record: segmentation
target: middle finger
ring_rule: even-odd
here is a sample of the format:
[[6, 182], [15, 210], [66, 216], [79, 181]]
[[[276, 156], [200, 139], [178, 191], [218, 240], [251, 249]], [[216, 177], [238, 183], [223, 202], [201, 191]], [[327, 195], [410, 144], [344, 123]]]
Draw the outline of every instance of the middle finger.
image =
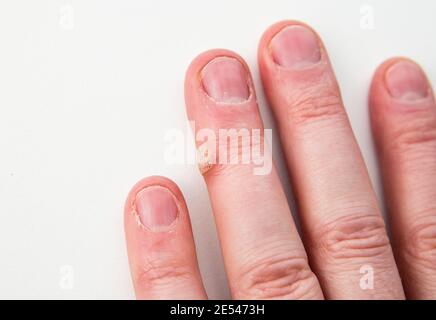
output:
[[403, 298], [404, 294], [385, 228], [369, 178], [367, 171], [344, 108], [338, 86], [324, 46], [314, 31], [300, 23], [285, 21], [272, 26], [263, 36], [259, 49], [259, 63], [264, 88], [277, 119], [286, 158], [300, 211], [305, 243], [312, 266], [318, 276], [326, 298], [340, 299]]

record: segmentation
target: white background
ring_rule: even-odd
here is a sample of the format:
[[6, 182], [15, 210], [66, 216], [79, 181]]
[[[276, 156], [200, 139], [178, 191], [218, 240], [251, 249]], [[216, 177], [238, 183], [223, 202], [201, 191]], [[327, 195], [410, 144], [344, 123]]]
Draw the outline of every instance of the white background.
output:
[[[203, 50], [219, 47], [232, 49], [247, 59], [255, 79], [266, 127], [274, 128], [272, 117], [264, 101], [257, 70], [256, 51], [259, 38], [267, 27], [278, 20], [293, 19], [305, 21], [319, 31], [328, 49], [341, 86], [345, 103], [377, 192], [381, 196], [367, 113], [367, 91], [373, 71], [384, 59], [397, 55], [409, 56], [423, 65], [436, 84], [436, 42], [434, 38], [436, 1], [360, 0], [207, 1], [95, 0], [1, 0], [0, 5], [0, 298], [105, 298], [128, 299], [134, 297], [126, 258], [122, 215], [125, 197], [136, 180], [149, 175], [165, 175], [177, 182], [184, 193], [191, 212], [201, 269], [210, 298], [227, 298], [228, 292], [212, 216], [204, 183], [195, 165], [169, 165], [164, 162], [165, 133], [174, 128], [186, 130], [183, 90], [184, 73], [190, 61]], [[284, 182], [286, 177], [276, 137], [274, 135], [273, 148]], [[365, 15], [374, 13], [374, 29], [366, 23]]]

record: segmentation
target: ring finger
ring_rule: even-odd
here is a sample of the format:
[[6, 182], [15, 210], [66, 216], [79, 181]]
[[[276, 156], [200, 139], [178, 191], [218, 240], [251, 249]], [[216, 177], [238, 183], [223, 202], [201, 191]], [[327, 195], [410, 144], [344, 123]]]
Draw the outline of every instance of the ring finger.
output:
[[[221, 243], [225, 265], [233, 298], [240, 299], [265, 299], [269, 298], [284, 299], [319, 299], [323, 298], [319, 283], [308, 265], [307, 257], [296, 229], [279, 178], [270, 160], [270, 154], [263, 141], [263, 126], [257, 106], [253, 84], [245, 62], [238, 56], [232, 52], [224, 50], [212, 50], [201, 55], [193, 61], [187, 73], [185, 85], [186, 106], [189, 119], [194, 122], [194, 130], [200, 155], [200, 164], [208, 189]], [[227, 144], [228, 139], [236, 138], [235, 144]], [[257, 153], [256, 149], [263, 150], [263, 155]], [[258, 167], [254, 164], [259, 163], [262, 167]], [[255, 138], [256, 133], [261, 136]]]

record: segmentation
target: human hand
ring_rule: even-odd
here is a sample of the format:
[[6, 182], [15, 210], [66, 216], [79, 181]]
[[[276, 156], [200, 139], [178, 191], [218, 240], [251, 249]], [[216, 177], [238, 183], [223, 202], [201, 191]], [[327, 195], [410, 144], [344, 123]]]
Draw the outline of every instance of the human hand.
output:
[[[347, 117], [336, 80], [324, 46], [312, 29], [298, 22], [286, 21], [275, 24], [267, 30], [261, 39], [258, 54], [259, 66], [265, 93], [275, 115], [301, 220], [303, 242], [296, 228], [280, 180], [273, 165], [265, 174], [255, 174], [254, 170], [270, 155], [262, 139], [254, 139], [254, 132], [263, 133], [263, 126], [257, 105], [254, 86], [246, 64], [237, 54], [224, 50], [213, 50], [202, 54], [193, 61], [186, 74], [185, 93], [188, 118], [195, 123], [195, 134], [207, 129], [219, 137], [219, 129], [249, 129], [248, 149], [236, 146], [238, 159], [251, 152], [247, 163], [218, 160], [219, 151], [236, 149], [217, 138], [215, 148], [209, 140], [205, 147], [197, 140], [197, 146], [200, 151], [200, 167], [207, 185], [220, 239], [232, 297], [240, 299], [436, 299], [436, 107], [431, 87], [421, 68], [409, 59], [397, 58], [384, 62], [375, 73], [370, 92], [369, 106], [374, 137], [378, 153], [392, 232], [392, 242], [388, 238], [383, 219], [364, 162]], [[129, 194], [125, 209], [125, 227], [130, 266], [137, 299], [207, 299], [199, 271], [187, 207], [180, 191], [174, 183], [164, 177], [149, 177], [139, 182]], [[362, 270], [374, 278], [366, 286], [362, 281]], [[253, 151], [256, 147], [264, 153], [256, 158]]]

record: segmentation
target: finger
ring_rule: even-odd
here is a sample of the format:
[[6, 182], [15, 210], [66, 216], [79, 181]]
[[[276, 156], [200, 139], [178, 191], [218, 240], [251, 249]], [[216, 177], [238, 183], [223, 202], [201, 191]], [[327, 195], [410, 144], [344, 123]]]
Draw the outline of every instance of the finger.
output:
[[370, 109], [375, 140], [378, 147], [381, 169], [384, 181], [385, 193], [394, 235], [395, 249], [407, 297], [415, 299], [436, 299], [436, 106], [430, 85], [422, 69], [412, 61], [398, 58], [389, 60], [379, 67], [373, 80], [370, 98]]
[[212, 50], [201, 55], [192, 62], [186, 75], [185, 93], [188, 116], [193, 125], [199, 151], [206, 145], [208, 162], [206, 166], [202, 165], [204, 178], [206, 182], [215, 217], [232, 295], [236, 299], [273, 299], [322, 298], [322, 293], [316, 278], [309, 267], [304, 249], [295, 227], [280, 181], [274, 168], [271, 163], [271, 155], [263, 140], [263, 126], [256, 102], [253, 84], [247, 66], [243, 60], [233, 52], [222, 50]]
[[136, 184], [131, 191], [126, 202], [124, 218], [127, 247], [131, 272], [137, 299], [206, 299], [206, 294], [202, 282], [198, 266], [192, 232], [187, 208], [183, 196], [174, 182], [162, 177], [149, 177]]
[[277, 120], [284, 150], [300, 212], [306, 248], [312, 265], [327, 298], [342, 299], [392, 298], [402, 298], [404, 294], [382, 218], [378, 208], [365, 165], [343, 106], [338, 86], [325, 49], [318, 35], [306, 25], [291, 21], [284, 21], [270, 27], [262, 38], [259, 49], [259, 63], [264, 88]]

